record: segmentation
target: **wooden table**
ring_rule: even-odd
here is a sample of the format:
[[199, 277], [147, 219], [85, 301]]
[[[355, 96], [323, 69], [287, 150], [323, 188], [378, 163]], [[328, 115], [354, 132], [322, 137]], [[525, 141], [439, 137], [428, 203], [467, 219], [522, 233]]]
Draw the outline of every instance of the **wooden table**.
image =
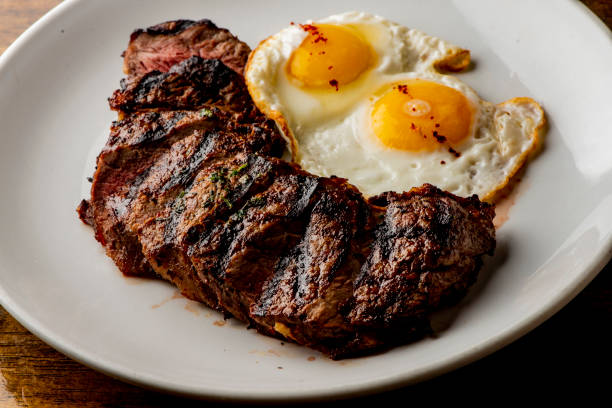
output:
[[[497, 392], [496, 399], [521, 399], [530, 391], [537, 391], [543, 394], [562, 395], [579, 391], [584, 399], [610, 386], [610, 372], [612, 335], [609, 329], [612, 315], [612, 263], [610, 263], [587, 288], [568, 305], [544, 324], [514, 343], [488, 357], [468, 366], [429, 381], [395, 391], [364, 398], [359, 401], [380, 406], [397, 405], [397, 399], [406, 403], [424, 398], [432, 402], [452, 397], [455, 402], [463, 399], [472, 401], [485, 390]], [[146, 390], [117, 381], [77, 363], [52, 349], [30, 333], [0, 307], [0, 407], [114, 407], [201, 406], [202, 402], [186, 400]], [[24, 30], [47, 11], [61, 1], [57, 0], [0, 0], [0, 54]], [[608, 26], [612, 28], [612, 0], [589, 0], [585, 2]], [[352, 406], [355, 401], [344, 401], [333, 405]]]

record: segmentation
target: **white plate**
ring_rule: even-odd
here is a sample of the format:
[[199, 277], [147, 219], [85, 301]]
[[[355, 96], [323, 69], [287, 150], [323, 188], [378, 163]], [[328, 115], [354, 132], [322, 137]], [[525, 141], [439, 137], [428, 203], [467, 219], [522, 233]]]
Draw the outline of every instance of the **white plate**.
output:
[[[610, 32], [579, 3], [567, 1], [458, 1], [454, 2], [342, 1], [269, 2], [231, 1], [67, 1], [36, 23], [9, 48], [0, 60], [0, 192], [0, 296], [3, 306], [31, 331], [62, 352], [90, 366], [127, 381], [174, 392], [213, 398], [275, 400], [317, 398], [371, 392], [422, 380], [480, 358], [531, 330], [573, 298], [596, 274], [610, 257], [612, 238], [612, 136], [609, 123], [612, 118], [612, 74], [612, 48]], [[498, 251], [489, 259], [477, 285], [462, 304], [446, 313], [456, 316], [437, 339], [427, 339], [372, 357], [333, 362], [310, 350], [258, 335], [233, 319], [220, 328], [221, 316], [175, 295], [175, 289], [166, 283], [123, 278], [94, 239], [91, 231], [78, 221], [74, 208], [90, 187], [85, 178], [114, 118], [105, 101], [122, 77], [120, 56], [133, 29], [176, 18], [208, 18], [229, 29], [252, 45], [293, 21], [315, 18], [352, 9], [376, 13], [471, 49], [476, 67], [460, 77], [487, 99], [497, 103], [515, 96], [530, 96], [543, 103], [551, 125], [543, 153], [531, 164], [508, 220], [498, 232]]]

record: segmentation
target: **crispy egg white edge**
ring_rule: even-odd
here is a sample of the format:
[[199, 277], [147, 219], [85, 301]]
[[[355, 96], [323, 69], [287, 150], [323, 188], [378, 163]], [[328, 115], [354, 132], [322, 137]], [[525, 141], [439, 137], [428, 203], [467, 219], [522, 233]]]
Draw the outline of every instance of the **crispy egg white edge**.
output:
[[533, 125], [533, 130], [530, 135], [531, 142], [528, 148], [523, 151], [514, 161], [514, 163], [503, 182], [499, 184], [496, 188], [480, 198], [482, 201], [491, 202], [495, 202], [499, 192], [503, 190], [531, 156], [535, 155], [541, 148], [543, 143], [543, 139], [547, 122], [545, 113], [540, 104], [533, 99], [528, 97], [515, 97], [495, 105], [496, 109], [496, 113], [501, 113], [508, 112], [511, 116], [515, 106], [522, 104], [530, 105], [534, 112], [535, 122]]

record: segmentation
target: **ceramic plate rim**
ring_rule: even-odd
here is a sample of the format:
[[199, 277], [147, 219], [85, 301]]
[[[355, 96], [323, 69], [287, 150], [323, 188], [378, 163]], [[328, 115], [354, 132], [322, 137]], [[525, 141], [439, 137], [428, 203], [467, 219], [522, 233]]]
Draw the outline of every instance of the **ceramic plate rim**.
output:
[[[304, 401], [357, 396], [393, 389], [428, 379], [463, 366], [502, 348], [535, 328], [561, 309], [592, 281], [612, 257], [612, 240], [608, 240], [599, 250], [574, 281], [548, 300], [538, 312], [498, 333], [496, 338], [486, 340], [469, 351], [456, 355], [449, 359], [437, 362], [422, 372], [405, 373], [390, 379], [371, 380], [338, 389], [331, 388], [326, 390], [311, 392], [307, 395], [295, 389], [282, 393], [263, 392], [256, 394], [245, 394], [235, 390], [221, 390], [217, 388], [197, 387], [182, 387], [175, 384], [144, 376], [98, 358], [92, 352], [80, 348], [69, 341], [63, 340], [61, 334], [56, 333], [22, 308], [3, 287], [0, 287], [0, 304], [20, 323], [35, 335], [58, 351], [89, 367], [115, 378], [150, 389], [154, 389], [168, 393], [217, 400], [272, 402], [277, 401]], [[27, 46], [35, 34], [71, 8], [79, 6], [85, 0], [65, 0], [47, 13], [32, 25], [11, 44], [0, 57], [0, 72], [4, 71], [18, 55], [21, 49]], [[571, 1], [576, 11], [580, 11], [596, 25], [603, 35], [611, 36], [611, 32], [599, 18], [583, 4], [577, 1]]]

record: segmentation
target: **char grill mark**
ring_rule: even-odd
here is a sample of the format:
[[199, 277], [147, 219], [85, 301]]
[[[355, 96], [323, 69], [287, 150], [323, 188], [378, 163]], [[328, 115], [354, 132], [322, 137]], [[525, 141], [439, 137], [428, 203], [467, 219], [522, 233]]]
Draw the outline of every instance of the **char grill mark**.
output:
[[[312, 210], [300, 234], [301, 239], [276, 265], [274, 278], [270, 280], [263, 291], [258, 304], [253, 309], [254, 314], [262, 317], [268, 316], [306, 317], [300, 311], [306, 304], [319, 298], [334, 279], [346, 260], [352, 253], [351, 246], [358, 231], [363, 223], [363, 204], [359, 196], [350, 201], [350, 195], [344, 196], [337, 191], [322, 188], [317, 197]], [[344, 188], [341, 184], [339, 190], [343, 192]]]
[[[122, 119], [113, 123], [110, 138], [98, 158], [91, 202], [83, 201], [77, 210], [82, 220], [94, 226], [96, 237], [125, 275], [158, 276], [175, 284], [184, 295], [248, 323], [260, 332], [310, 346], [336, 358], [357, 355], [404, 342], [427, 333], [429, 312], [440, 305], [460, 298], [474, 280], [481, 265], [480, 255], [494, 251], [493, 208], [473, 197], [465, 200], [427, 185], [402, 194], [389, 192], [367, 200], [344, 179], [316, 177], [279, 158], [285, 145], [274, 124], [255, 108], [240, 74], [246, 60], [231, 66], [234, 57], [242, 55], [236, 37], [206, 21], [178, 20], [134, 32], [124, 60], [129, 77], [109, 101]], [[221, 59], [232, 67], [233, 72], [220, 62], [191, 56]], [[213, 54], [226, 47], [221, 55]]]
[[219, 134], [215, 132], [209, 132], [203, 137], [197, 139], [200, 139], [194, 149], [193, 153], [184, 160], [180, 161], [176, 166], [176, 171], [170, 174], [169, 178], [160, 188], [161, 193], [178, 186], [183, 186], [184, 190], [182, 191], [188, 191], [197, 172], [204, 161], [210, 156], [213, 151], [215, 146], [218, 142]]
[[154, 165], [175, 142], [186, 137], [198, 129], [206, 129], [214, 126], [214, 120], [183, 112], [164, 112], [135, 114], [113, 124], [108, 142], [98, 157], [92, 190], [91, 212], [97, 240], [107, 249], [107, 253], [117, 264], [125, 275], [153, 276], [152, 269], [142, 254], [142, 249], [135, 233], [125, 228], [125, 215], [130, 212], [131, 204]]
[[355, 282], [353, 307], [349, 315], [351, 322], [379, 327], [386, 327], [406, 319], [419, 318], [446, 300], [459, 297], [475, 279], [479, 264], [479, 255], [492, 252], [495, 246], [493, 226], [491, 222], [494, 214], [492, 207], [482, 203], [475, 197], [463, 199], [441, 191], [431, 185], [427, 185], [403, 194], [387, 193], [382, 197], [375, 197], [373, 201], [385, 201], [387, 205], [383, 222], [377, 227], [370, 254]]
[[138, 75], [156, 70], [162, 72], [166, 72], [174, 65], [194, 55], [206, 59], [219, 59], [226, 65], [241, 75], [250, 52], [248, 45], [240, 41], [227, 30], [219, 28], [209, 20], [204, 19], [199, 21], [185, 20], [170, 21], [150, 27], [144, 30], [140, 29], [132, 33], [128, 47], [124, 53], [124, 72], [130, 76]]
[[111, 129], [111, 133], [104, 150], [110, 150], [111, 148], [132, 147], [142, 144], [148, 144], [163, 139], [177, 124], [182, 119], [190, 112], [187, 111], [172, 111], [168, 112], [147, 112], [131, 115], [123, 120], [113, 122]]
[[197, 56], [193, 56], [175, 65], [167, 72], [153, 71], [121, 81], [121, 89], [117, 90], [109, 100], [112, 109], [127, 113], [136, 111], [151, 110], [198, 109], [211, 105], [222, 106], [230, 110], [238, 112], [253, 111], [255, 109], [241, 75], [231, 70], [219, 60], [206, 60]]
[[[243, 152], [248, 152], [250, 147], [249, 140], [258, 132], [202, 131], [195, 130], [191, 135], [173, 144], [166, 154], [161, 157], [151, 171], [152, 176], [143, 185], [140, 196], [131, 211], [130, 229], [138, 234], [145, 256], [159, 275], [175, 284], [189, 297], [217, 307], [217, 298], [209, 286], [203, 285], [189, 259], [184, 241], [188, 235], [192, 241], [199, 225], [186, 224], [201, 216], [200, 209], [205, 211], [204, 225], [213, 225], [216, 217], [221, 218], [228, 209], [228, 204], [237, 206], [255, 182], [253, 171], [262, 171], [259, 157], [253, 157], [250, 161]], [[214, 214], [206, 213], [207, 208], [215, 208]]]
[[[223, 199], [219, 205], [223, 210], [220, 215], [221, 221], [212, 225], [200, 222], [197, 241], [190, 249], [191, 258], [200, 276], [209, 281], [214, 281], [221, 304], [228, 312], [244, 321], [250, 321], [249, 308], [260, 291], [261, 286], [271, 273], [274, 265], [284, 249], [294, 244], [298, 236], [302, 221], [302, 215], [308, 208], [317, 183], [315, 178], [301, 174], [285, 174], [294, 168], [282, 162], [258, 157], [259, 167], [265, 169], [265, 173], [254, 172], [253, 176], [246, 174], [240, 178], [249, 188], [240, 187], [229, 191], [231, 209]], [[256, 179], [254, 183], [247, 181], [252, 178]]]
[[250, 309], [262, 332], [281, 332], [285, 337], [328, 353], [335, 348], [334, 344], [346, 345], [347, 339], [354, 337], [355, 328], [350, 326], [341, 312], [352, 296], [352, 279], [358, 270], [360, 263], [358, 253], [368, 213], [367, 208], [360, 194], [341, 180], [320, 179], [321, 186], [317, 198], [307, 219], [298, 243], [287, 251], [276, 265], [274, 275], [267, 281], [257, 302]]
[[244, 263], [242, 257], [253, 247], [258, 249], [269, 248], [275, 251], [285, 246], [287, 241], [293, 241], [295, 235], [299, 234], [301, 218], [313, 198], [313, 194], [317, 186], [316, 178], [299, 175], [281, 176], [265, 191], [260, 194], [259, 198], [267, 203], [254, 211], [249, 211], [240, 219], [236, 217], [222, 236], [221, 256], [216, 269], [217, 276], [226, 281], [231, 281], [231, 285], [238, 289], [249, 290], [245, 285], [252, 286], [253, 280], [244, 278], [245, 266], [257, 262], [259, 256], [253, 256], [250, 262]]

